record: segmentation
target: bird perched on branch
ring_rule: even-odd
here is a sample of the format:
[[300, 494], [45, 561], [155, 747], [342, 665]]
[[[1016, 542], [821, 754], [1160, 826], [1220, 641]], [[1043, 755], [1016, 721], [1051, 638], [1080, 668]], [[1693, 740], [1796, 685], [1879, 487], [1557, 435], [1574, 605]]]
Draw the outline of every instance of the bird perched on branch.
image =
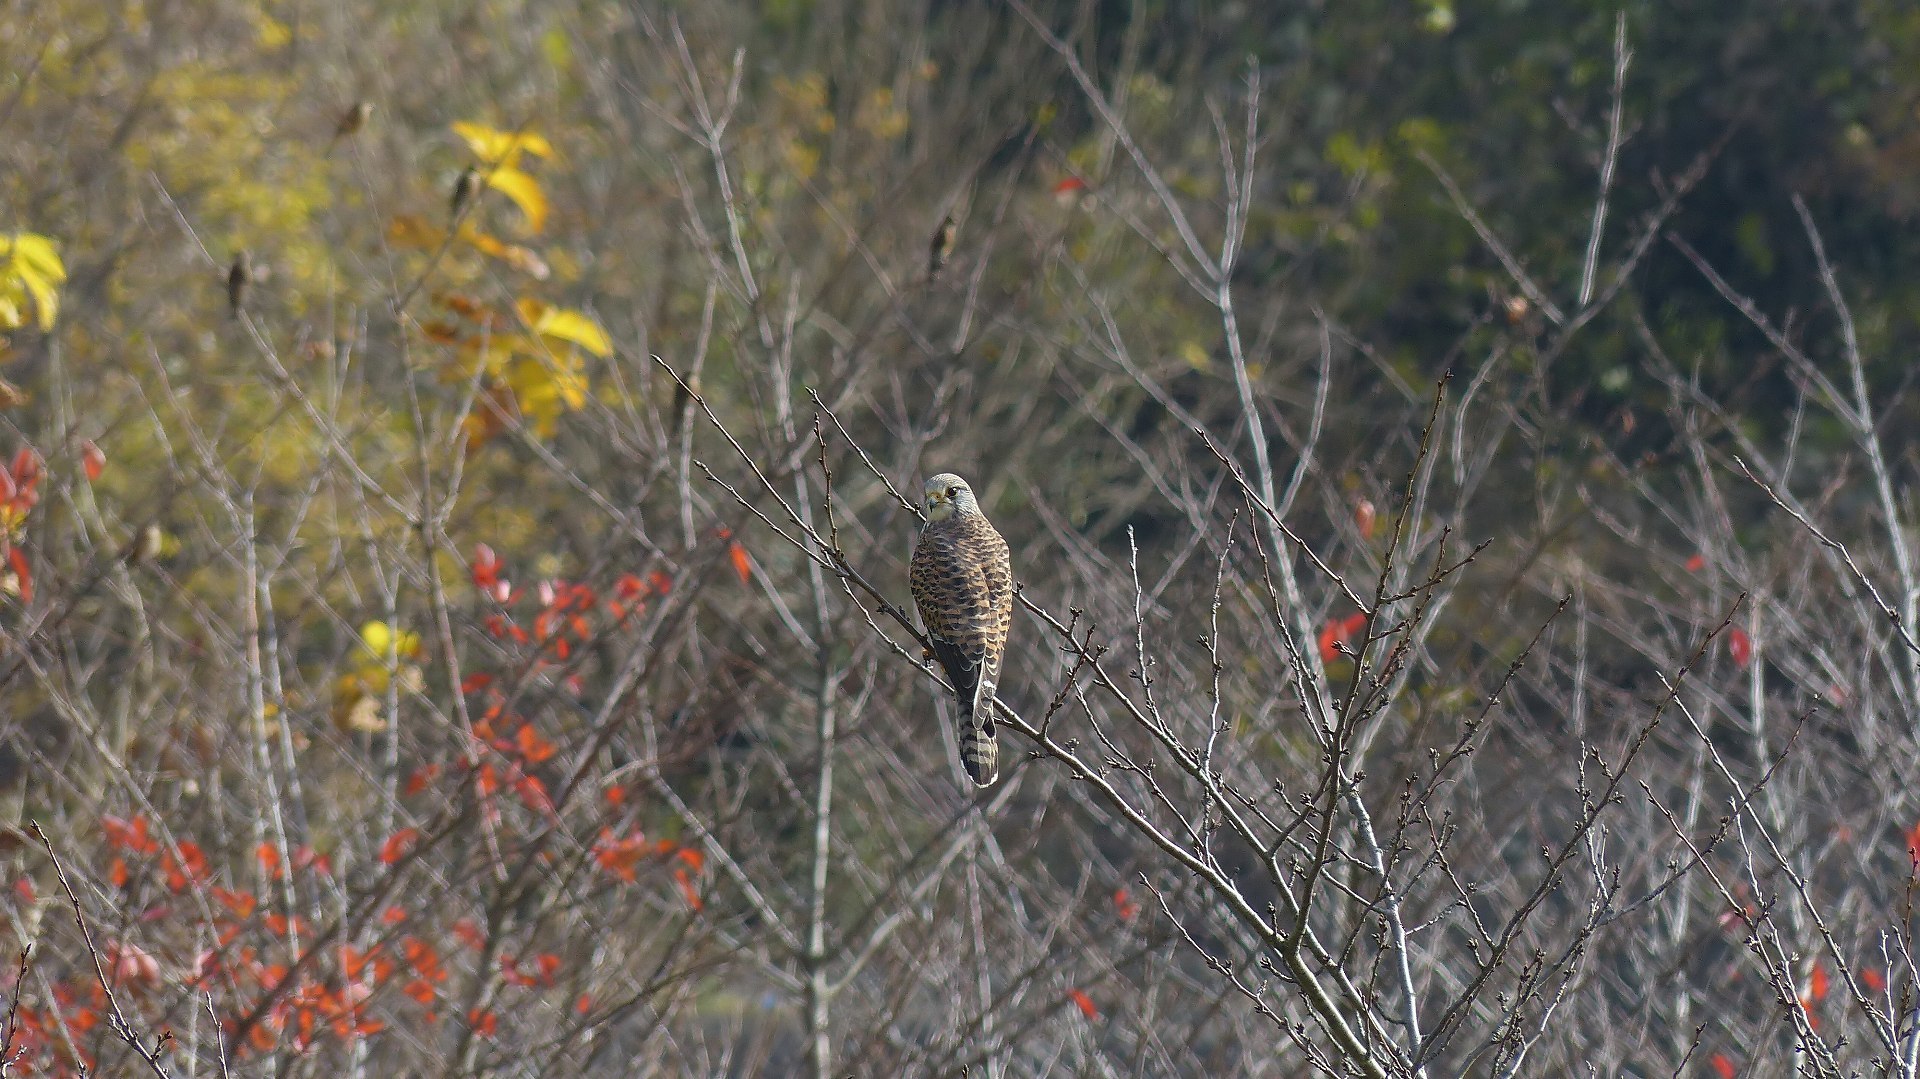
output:
[[482, 183], [482, 177], [477, 167], [469, 165], [458, 177], [450, 199], [450, 216], [455, 219], [459, 218], [463, 210], [479, 190]]
[[933, 652], [956, 692], [959, 712], [959, 748], [963, 765], [975, 786], [988, 787], [998, 776], [998, 754], [993, 703], [1012, 615], [1013, 586], [1008, 545], [980, 509], [974, 493], [962, 477], [945, 472], [927, 480], [924, 489], [928, 523], [919, 538], [911, 561], [910, 585]]
[[956, 243], [958, 223], [954, 212], [950, 212], [943, 217], [930, 242], [929, 246], [927, 278], [930, 282], [938, 278], [950, 259]]
[[329, 145], [329, 149], [343, 139], [351, 137], [360, 131], [371, 117], [373, 106], [371, 102], [362, 100], [357, 102], [346, 111], [339, 121]]
[[226, 286], [230, 317], [237, 319], [242, 311], [249, 287], [252, 283], [254, 277], [250, 257], [247, 251], [242, 249], [236, 255], [229, 269], [226, 279]]

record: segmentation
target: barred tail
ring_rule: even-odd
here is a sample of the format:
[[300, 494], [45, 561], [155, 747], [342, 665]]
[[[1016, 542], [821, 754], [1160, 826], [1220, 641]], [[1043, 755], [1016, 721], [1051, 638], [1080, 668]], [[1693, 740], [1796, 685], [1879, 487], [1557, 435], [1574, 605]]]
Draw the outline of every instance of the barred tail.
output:
[[973, 783], [982, 788], [992, 785], [998, 777], [998, 744], [992, 710], [994, 683], [983, 681], [974, 700], [962, 698], [960, 702], [959, 749], [963, 765]]

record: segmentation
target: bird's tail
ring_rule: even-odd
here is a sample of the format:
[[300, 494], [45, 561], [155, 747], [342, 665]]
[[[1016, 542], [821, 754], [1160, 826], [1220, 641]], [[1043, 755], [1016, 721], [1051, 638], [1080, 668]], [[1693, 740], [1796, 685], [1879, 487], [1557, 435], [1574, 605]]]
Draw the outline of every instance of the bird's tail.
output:
[[993, 717], [994, 682], [983, 680], [972, 702], [962, 698], [959, 737], [960, 756], [964, 767], [973, 783], [982, 788], [992, 785], [998, 778], [998, 751], [996, 727]]

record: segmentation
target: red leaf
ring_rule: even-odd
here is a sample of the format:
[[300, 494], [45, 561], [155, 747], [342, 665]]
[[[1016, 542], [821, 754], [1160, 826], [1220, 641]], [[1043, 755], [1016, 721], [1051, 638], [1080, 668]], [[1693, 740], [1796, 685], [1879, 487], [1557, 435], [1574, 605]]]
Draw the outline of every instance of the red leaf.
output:
[[198, 845], [190, 841], [182, 841], [162, 859], [163, 869], [166, 873], [169, 887], [176, 892], [185, 891], [190, 882], [204, 878], [207, 868], [207, 859]]
[[1091, 998], [1084, 992], [1077, 988], [1070, 988], [1067, 995], [1088, 1020], [1097, 1020], [1099, 1016], [1099, 1011]]
[[257, 897], [250, 893], [215, 887], [210, 889], [215, 898], [232, 911], [235, 915], [244, 920], [250, 916], [256, 908], [258, 903]]
[[1828, 977], [1822, 965], [1816, 964], [1812, 970], [1809, 981], [1809, 995], [1814, 1002], [1823, 999], [1827, 994], [1829, 987]]
[[1377, 512], [1371, 500], [1361, 499], [1356, 505], [1354, 511], [1354, 520], [1363, 540], [1371, 540], [1375, 532], [1377, 521]]
[[637, 866], [642, 857], [646, 854], [647, 846], [643, 836], [637, 833], [624, 838], [616, 837], [610, 829], [603, 829], [593, 848], [593, 858], [601, 868], [620, 880], [631, 883], [637, 879]]
[[1115, 891], [1112, 896], [1117, 915], [1124, 921], [1131, 921], [1139, 912], [1139, 905], [1132, 900], [1127, 890], [1123, 888]]
[[471, 1027], [478, 1036], [485, 1038], [492, 1038], [497, 1032], [498, 1023], [494, 1012], [474, 1009], [468, 1013], [468, 1020]]
[[103, 451], [91, 439], [82, 442], [81, 455], [84, 473], [89, 482], [97, 481], [103, 472], [107, 459]]
[[158, 961], [150, 954], [136, 945], [124, 943], [110, 943], [106, 951], [106, 967], [116, 980], [137, 983], [150, 983], [159, 979]]
[[1735, 1079], [1737, 1069], [1731, 1060], [1724, 1054], [1715, 1053], [1711, 1059], [1711, 1065], [1717, 1075], [1722, 1079]]
[[402, 859], [412, 848], [420, 835], [416, 828], [404, 828], [390, 836], [383, 845], [379, 855], [379, 862], [390, 865]]
[[1875, 968], [1866, 968], [1861, 973], [1862, 982], [1870, 991], [1878, 993], [1885, 991], [1887, 984], [1885, 977]]
[[675, 869], [674, 876], [677, 884], [685, 900], [691, 909], [695, 911], [701, 910], [703, 906], [702, 902], [687, 872], [683, 870]]
[[1685, 567], [1688, 572], [1700, 572], [1705, 566], [1705, 560], [1703, 556], [1699, 554], [1695, 554], [1687, 560]]
[[312, 868], [316, 873], [325, 876], [331, 876], [332, 869], [329, 857], [317, 853], [309, 846], [302, 845], [293, 851], [293, 863], [296, 869]]
[[148, 837], [149, 826], [144, 817], [136, 817], [129, 821], [109, 815], [103, 815], [101, 822], [108, 841], [112, 846], [141, 853], [150, 853], [158, 849], [158, 844]]
[[593, 1006], [591, 996], [583, 993], [577, 999], [575, 1003], [575, 1011], [581, 1015], [588, 1015], [591, 1011]]
[[341, 952], [341, 971], [349, 981], [359, 981], [375, 953], [379, 951], [378, 946], [364, 953], [351, 946], [343, 946]]
[[256, 849], [256, 858], [269, 879], [278, 880], [281, 875], [281, 858], [279, 850], [270, 842], [261, 842]]
[[8, 561], [17, 577], [20, 597], [22, 604], [31, 604], [33, 592], [30, 569], [24, 551], [17, 545], [8, 550]]
[[1730, 656], [1739, 667], [1745, 668], [1751, 661], [1753, 646], [1750, 636], [1738, 626], [1729, 629], [1727, 646]]
[[486, 937], [474, 920], [469, 918], [463, 918], [456, 921], [452, 927], [452, 932], [464, 944], [473, 951], [482, 951], [486, 943]]
[[470, 572], [473, 583], [483, 591], [490, 591], [499, 583], [502, 561], [487, 544], [478, 544], [470, 565]]
[[30, 494], [34, 492], [42, 473], [42, 463], [37, 453], [29, 447], [22, 447], [15, 455], [10, 470], [11, 476], [22, 494]]
[[1340, 619], [1328, 619], [1317, 638], [1318, 648], [1323, 662], [1330, 663], [1342, 656], [1338, 646], [1346, 644], [1352, 639], [1353, 635], [1366, 625], [1366, 615], [1356, 612]]
[[728, 554], [735, 572], [743, 584], [750, 583], [751, 579], [751, 565], [749, 557], [743, 546], [737, 541], [730, 541]]

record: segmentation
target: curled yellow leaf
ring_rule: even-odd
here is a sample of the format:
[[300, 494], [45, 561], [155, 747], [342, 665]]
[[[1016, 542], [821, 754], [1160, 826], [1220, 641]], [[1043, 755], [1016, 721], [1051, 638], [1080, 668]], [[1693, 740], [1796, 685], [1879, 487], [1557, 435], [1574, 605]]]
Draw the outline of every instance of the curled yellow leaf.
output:
[[516, 305], [531, 330], [541, 337], [572, 343], [603, 359], [611, 354], [613, 347], [610, 336], [589, 317], [577, 311], [551, 306], [536, 300], [522, 299]]
[[552, 156], [552, 147], [544, 137], [531, 131], [508, 132], [478, 124], [463, 121], [452, 124], [452, 128], [467, 144], [474, 155], [484, 163], [491, 165], [496, 164], [511, 168], [517, 165], [519, 153], [525, 152], [544, 159]]
[[518, 206], [527, 219], [530, 230], [537, 233], [543, 229], [548, 212], [548, 205], [545, 195], [536, 181], [528, 174], [516, 168], [500, 165], [484, 175], [488, 186], [503, 193]]

